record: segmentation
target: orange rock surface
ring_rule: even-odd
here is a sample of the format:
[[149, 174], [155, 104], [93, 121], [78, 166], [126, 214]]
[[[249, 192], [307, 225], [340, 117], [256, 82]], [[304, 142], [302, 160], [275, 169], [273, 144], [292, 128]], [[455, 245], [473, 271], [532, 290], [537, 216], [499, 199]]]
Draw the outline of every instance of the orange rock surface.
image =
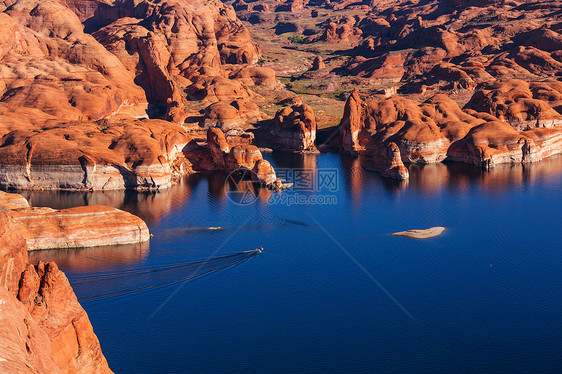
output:
[[243, 169], [251, 170], [254, 174], [258, 181], [266, 185], [273, 185], [277, 180], [275, 172], [273, 168], [268, 161], [264, 160], [261, 153], [257, 147], [253, 145], [230, 145], [226, 138], [224, 133], [218, 128], [209, 128], [207, 134], [208, 149], [211, 155], [212, 163], [210, 168], [219, 170], [232, 171]]
[[300, 152], [315, 152], [316, 148], [315, 143], [317, 126], [316, 125], [316, 118], [314, 112], [310, 106], [301, 102], [300, 104], [295, 104], [290, 107], [285, 107], [277, 111], [270, 132], [274, 138], [274, 142], [279, 148], [289, 150]]
[[465, 108], [491, 114], [499, 119], [508, 123], [514, 128], [520, 130], [527, 130], [540, 127], [553, 127], [562, 126], [562, 115], [558, 110], [562, 110], [562, 82], [558, 81], [527, 82], [519, 80], [509, 80], [488, 85], [479, 90], [471, 99]]
[[313, 71], [324, 69], [326, 68], [326, 66], [321, 56], [316, 56], [313, 61], [312, 66], [310, 70]]
[[357, 40], [361, 36], [362, 32], [359, 28], [356, 27], [356, 20], [352, 17], [333, 17], [325, 22], [323, 26], [323, 32], [316, 40], [325, 41], [331, 43], [346, 42], [344, 41]]
[[459, 161], [489, 167], [499, 163], [535, 162], [554, 154], [562, 153], [562, 130], [558, 127], [547, 128], [537, 127], [541, 124], [535, 120], [531, 129], [524, 131], [519, 131], [511, 125], [490, 114], [475, 111], [471, 109], [462, 110], [455, 102], [445, 95], [437, 95], [421, 104], [401, 97], [377, 98], [364, 102], [356, 91], [349, 98], [346, 104], [344, 116], [340, 125], [340, 140], [342, 149], [349, 153], [379, 154], [390, 144], [395, 143], [400, 150], [401, 161], [413, 163], [428, 163], [448, 160]]
[[48, 208], [34, 208], [15, 211], [7, 214], [15, 223], [21, 225], [25, 236], [28, 250], [36, 250], [56, 248], [74, 248], [137, 243], [149, 241], [149, 232], [147, 226], [141, 219], [126, 212], [113, 208], [101, 206], [87, 206], [67, 209], [58, 211]]
[[0, 191], [0, 208], [3, 208], [5, 210], [10, 210], [25, 209], [30, 207], [29, 202], [22, 195], [11, 193], [7, 193], [3, 191]]
[[103, 206], [85, 206], [59, 210], [48, 208], [38, 208], [30, 207], [27, 201], [22, 195], [10, 194], [0, 191], [0, 208], [13, 225], [24, 239], [27, 250], [39, 250], [57, 248], [75, 248], [140, 243], [148, 241], [150, 236], [146, 223], [141, 219], [127, 212], [114, 208]]
[[277, 82], [271, 69], [251, 66], [259, 58], [259, 48], [252, 42], [248, 31], [236, 17], [233, 9], [217, 0], [129, 1], [69, 1], [7, 0], [0, 3], [0, 119], [0, 187], [32, 189], [162, 189], [170, 186], [174, 179], [192, 171], [182, 152], [183, 147], [192, 140], [180, 126], [190, 114], [189, 106], [209, 107], [207, 121], [224, 122], [233, 126], [260, 119], [262, 114], [251, 99], [254, 95], [249, 87], [257, 85], [274, 86]]
[[36, 266], [28, 264], [27, 249], [24, 231], [6, 214], [0, 212], [0, 312], [2, 316], [0, 322], [0, 372], [12, 373], [111, 373], [86, 313], [79, 303], [64, 273], [60, 271], [55, 263], [40, 263]]
[[174, 179], [189, 171], [189, 164], [181, 151], [192, 138], [180, 127], [161, 120], [134, 120], [127, 117], [86, 123], [80, 122], [58, 123], [57, 119], [52, 117], [40, 127], [34, 126], [32, 117], [20, 117], [7, 115], [0, 118], [11, 127], [1, 137], [0, 156], [0, 184], [3, 188], [99, 190], [114, 189], [156, 189], [169, 187]]
[[395, 143], [390, 142], [386, 147], [378, 149], [372, 154], [368, 155], [368, 157], [363, 160], [362, 165], [368, 169], [380, 172], [382, 176], [395, 179], [406, 180], [409, 178], [409, 172], [402, 162], [400, 154], [400, 150]]

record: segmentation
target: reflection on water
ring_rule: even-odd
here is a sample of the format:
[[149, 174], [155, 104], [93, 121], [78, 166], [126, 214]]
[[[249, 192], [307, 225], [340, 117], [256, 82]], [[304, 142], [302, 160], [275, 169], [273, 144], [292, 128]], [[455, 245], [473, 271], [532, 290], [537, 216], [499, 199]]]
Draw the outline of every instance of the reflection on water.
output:
[[125, 266], [141, 266], [148, 256], [149, 252], [149, 242], [125, 245], [97, 247], [77, 249], [64, 249], [33, 251], [29, 252], [30, 263], [34, 264], [40, 261], [55, 261], [62, 269], [79, 273], [82, 272], [112, 269], [112, 268], [119, 269]]
[[201, 175], [194, 175], [180, 180], [172, 188], [163, 190], [159, 192], [140, 192], [124, 190], [112, 191], [79, 192], [61, 191], [17, 191], [27, 198], [32, 206], [39, 207], [47, 206], [56, 209], [61, 209], [85, 205], [105, 205], [121, 209], [132, 213], [140, 217], [148, 223], [158, 222], [165, 216], [175, 211], [180, 210], [188, 203], [193, 187], [197, 184], [202, 177]]
[[[391, 195], [398, 196], [409, 189], [413, 189], [430, 194], [437, 193], [444, 189], [453, 189], [462, 195], [468, 193], [471, 185], [478, 183], [482, 188], [492, 191], [500, 191], [508, 187], [524, 186], [539, 180], [547, 181], [556, 178], [562, 171], [562, 156], [549, 157], [540, 162], [526, 165], [516, 164], [501, 164], [490, 170], [484, 170], [476, 166], [459, 163], [421, 165], [409, 164], [410, 181], [400, 181], [382, 177], [378, 173], [364, 170], [361, 166], [360, 159], [344, 155], [329, 154], [325, 155], [274, 152], [265, 156], [280, 170], [293, 169], [303, 169], [311, 171], [314, 179], [319, 168], [333, 168], [333, 162], [325, 165], [318, 160], [324, 158], [337, 159], [340, 167], [341, 178], [354, 204], [359, 204], [363, 193], [382, 189]], [[125, 210], [139, 216], [149, 224], [159, 222], [164, 216], [183, 209], [188, 203], [194, 188], [203, 182], [207, 183], [209, 203], [218, 209], [224, 208], [229, 198], [228, 193], [232, 190], [248, 193], [257, 197], [262, 204], [266, 204], [273, 192], [257, 186], [250, 182], [237, 184], [227, 183], [227, 174], [219, 172], [204, 174], [197, 174], [186, 177], [169, 189], [158, 192], [111, 191], [102, 192], [20, 191], [30, 202], [32, 206], [47, 206], [58, 209], [84, 205], [107, 205]]]
[[309, 169], [316, 170], [318, 166], [318, 154], [301, 154], [290, 152], [271, 152], [273, 153], [263, 155], [265, 158], [269, 158], [276, 165], [281, 168], [296, 168]]
[[428, 193], [437, 192], [444, 188], [453, 188], [459, 193], [467, 192], [472, 184], [478, 183], [480, 187], [492, 191], [500, 191], [510, 187], [519, 187], [543, 180], [547, 182], [556, 178], [562, 171], [562, 156], [553, 156], [538, 163], [526, 164], [499, 164], [489, 171], [472, 165], [457, 163], [422, 165], [408, 165], [411, 187]]

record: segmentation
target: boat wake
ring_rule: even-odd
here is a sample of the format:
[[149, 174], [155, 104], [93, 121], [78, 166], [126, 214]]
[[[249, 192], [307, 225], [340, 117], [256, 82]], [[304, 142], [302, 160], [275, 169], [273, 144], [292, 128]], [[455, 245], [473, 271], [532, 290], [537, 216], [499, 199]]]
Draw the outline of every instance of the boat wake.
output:
[[209, 259], [151, 269], [134, 270], [74, 277], [71, 281], [72, 286], [80, 302], [98, 300], [141, 292], [193, 279], [214, 273], [241, 264], [262, 252], [262, 247], [256, 249]]

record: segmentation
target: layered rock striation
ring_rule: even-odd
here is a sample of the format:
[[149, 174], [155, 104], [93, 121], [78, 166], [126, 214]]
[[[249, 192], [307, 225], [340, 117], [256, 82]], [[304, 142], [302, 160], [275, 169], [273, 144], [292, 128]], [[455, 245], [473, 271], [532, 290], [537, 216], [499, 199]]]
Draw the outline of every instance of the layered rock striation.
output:
[[[388, 98], [378, 97], [365, 102], [355, 90], [347, 101], [343, 118], [340, 125], [340, 143], [343, 151], [354, 154], [384, 154], [386, 149], [397, 147], [400, 151], [400, 160], [410, 163], [432, 163], [447, 160], [458, 161], [488, 167], [501, 163], [522, 163], [535, 162], [552, 155], [562, 153], [562, 130], [559, 126], [542, 127], [539, 119], [541, 115], [536, 115], [531, 122], [533, 127], [524, 131], [488, 113], [480, 112], [471, 109], [475, 104], [470, 102], [464, 111], [446, 95], [437, 95], [420, 104], [412, 100], [396, 96]], [[537, 99], [527, 100], [519, 99], [530, 106], [551, 108], [547, 102]], [[547, 109], [545, 113], [554, 117], [550, 121], [562, 119], [556, 112]], [[514, 107], [525, 113], [525, 105], [515, 102]], [[389, 153], [388, 162], [396, 157]]]
[[36, 250], [66, 248], [75, 248], [142, 243], [149, 240], [150, 234], [146, 223], [141, 219], [127, 212], [114, 208], [99, 205], [78, 207], [61, 210], [46, 208], [31, 207], [23, 196], [15, 194], [10, 194], [0, 191], [0, 210], [24, 238], [26, 247], [28, 251]]
[[128, 118], [115, 118], [93, 122], [76, 122], [60, 124], [54, 118], [40, 130], [32, 128], [32, 118], [20, 118], [19, 122], [11, 116], [6, 116], [5, 120], [13, 123], [13, 130], [3, 134], [0, 140], [0, 188], [39, 189], [98, 190], [128, 189], [147, 190], [156, 190], [169, 187], [176, 178], [190, 172], [190, 166], [182, 151], [191, 138], [181, 127], [162, 120], [149, 120], [141, 121]]

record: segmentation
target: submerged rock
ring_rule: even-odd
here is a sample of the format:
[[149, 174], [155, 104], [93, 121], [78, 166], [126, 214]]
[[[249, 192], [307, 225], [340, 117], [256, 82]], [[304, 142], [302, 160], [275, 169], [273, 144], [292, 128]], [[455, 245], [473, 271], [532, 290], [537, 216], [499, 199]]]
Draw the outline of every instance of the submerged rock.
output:
[[392, 233], [392, 235], [399, 236], [403, 236], [411, 238], [420, 239], [430, 238], [435, 237], [441, 235], [445, 231], [445, 227], [434, 227], [427, 229], [414, 229], [400, 232]]

